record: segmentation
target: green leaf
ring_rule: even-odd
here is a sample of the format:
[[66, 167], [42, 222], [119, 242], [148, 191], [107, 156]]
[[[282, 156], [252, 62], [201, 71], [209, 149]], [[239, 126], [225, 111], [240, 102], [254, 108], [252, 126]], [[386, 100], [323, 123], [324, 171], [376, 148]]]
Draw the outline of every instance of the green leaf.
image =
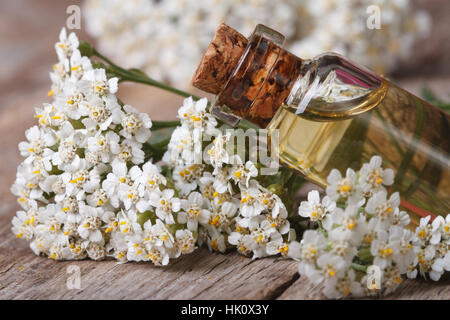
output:
[[152, 222], [152, 224], [154, 224], [157, 218], [155, 213], [151, 211], [145, 211], [145, 212], [137, 214], [137, 221], [143, 228], [144, 223], [150, 219]]

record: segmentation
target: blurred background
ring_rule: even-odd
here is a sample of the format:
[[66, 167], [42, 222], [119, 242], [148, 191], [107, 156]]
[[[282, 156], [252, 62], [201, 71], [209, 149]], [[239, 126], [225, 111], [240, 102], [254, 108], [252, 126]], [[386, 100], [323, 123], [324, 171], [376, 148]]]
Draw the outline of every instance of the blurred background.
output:
[[[305, 0], [221, 0], [126, 0], [90, 0], [82, 1], [18, 0], [12, 1], [0, 0], [0, 139], [1, 160], [0, 175], [4, 181], [0, 194], [0, 214], [12, 209], [16, 204], [8, 190], [14, 179], [15, 171], [20, 159], [17, 144], [24, 139], [24, 131], [34, 124], [34, 108], [49, 100], [47, 93], [50, 87], [49, 72], [57, 59], [53, 48], [60, 30], [66, 23], [68, 6], [75, 4], [81, 7], [81, 30], [75, 30], [79, 38], [93, 43], [100, 52], [122, 66], [140, 68], [156, 79], [198, 94], [188, 83], [218, 24], [223, 20], [244, 34], [249, 35], [257, 23], [263, 23], [285, 34], [287, 38], [286, 46], [300, 57], [307, 58], [326, 51], [336, 51], [383, 74], [388, 75], [405, 88], [420, 96], [424, 87], [430, 88], [440, 100], [450, 101], [450, 1], [446, 0], [342, 0], [338, 1], [320, 0], [309, 1]], [[118, 96], [128, 104], [148, 113], [155, 120], [173, 120], [183, 98], [147, 86], [122, 84]], [[381, 30], [366, 28], [367, 7], [374, 4], [380, 6]]]

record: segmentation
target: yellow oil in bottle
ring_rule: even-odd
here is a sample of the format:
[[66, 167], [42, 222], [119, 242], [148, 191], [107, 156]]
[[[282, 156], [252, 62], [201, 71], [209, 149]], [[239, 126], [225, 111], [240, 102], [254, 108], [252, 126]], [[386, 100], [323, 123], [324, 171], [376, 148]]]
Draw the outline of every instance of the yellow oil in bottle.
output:
[[384, 80], [380, 87], [345, 107], [345, 103], [334, 106], [325, 100], [311, 101], [303, 114], [296, 114], [297, 105], [282, 105], [268, 126], [269, 131], [278, 130], [279, 148], [279, 157], [281, 162], [299, 172], [308, 179], [323, 187], [327, 186], [327, 177], [332, 169], [336, 168], [345, 174], [346, 168], [357, 170], [374, 155], [379, 155], [383, 158], [384, 166], [394, 169], [396, 175], [395, 184], [389, 188], [393, 191], [399, 191], [402, 198], [402, 206], [410, 212], [414, 212], [413, 222], [417, 223], [419, 217], [430, 214], [443, 215], [450, 213], [449, 120], [445, 113], [389, 82]]

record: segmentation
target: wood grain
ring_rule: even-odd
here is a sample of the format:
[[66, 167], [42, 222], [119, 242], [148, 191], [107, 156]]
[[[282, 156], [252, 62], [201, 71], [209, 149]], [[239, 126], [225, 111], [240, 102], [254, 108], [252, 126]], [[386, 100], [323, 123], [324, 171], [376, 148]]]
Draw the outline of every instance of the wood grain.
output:
[[[135, 263], [119, 264], [114, 261], [74, 261], [58, 262], [42, 257], [34, 256], [22, 241], [16, 241], [9, 231], [9, 221], [2, 220], [0, 251], [0, 299], [228, 299], [265, 299], [277, 297], [294, 280], [298, 277], [296, 262], [287, 260], [273, 259], [251, 260], [235, 253], [225, 254], [214, 254], [203, 248], [172, 262], [167, 268], [156, 267], [149, 263]], [[71, 274], [67, 268], [72, 265], [79, 266], [81, 273], [81, 288], [68, 290], [66, 283]]]

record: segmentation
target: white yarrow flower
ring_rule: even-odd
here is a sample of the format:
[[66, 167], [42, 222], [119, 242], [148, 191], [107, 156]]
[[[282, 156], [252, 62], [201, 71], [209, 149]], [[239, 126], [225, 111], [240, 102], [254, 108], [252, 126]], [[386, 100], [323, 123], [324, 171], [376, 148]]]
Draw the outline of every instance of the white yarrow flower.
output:
[[299, 208], [299, 214], [300, 216], [309, 218], [313, 221], [320, 221], [324, 219], [326, 215], [333, 211], [336, 207], [336, 203], [329, 198], [328, 196], [324, 197], [322, 201], [320, 200], [320, 196], [318, 191], [314, 190], [308, 193], [308, 201], [303, 201]]

